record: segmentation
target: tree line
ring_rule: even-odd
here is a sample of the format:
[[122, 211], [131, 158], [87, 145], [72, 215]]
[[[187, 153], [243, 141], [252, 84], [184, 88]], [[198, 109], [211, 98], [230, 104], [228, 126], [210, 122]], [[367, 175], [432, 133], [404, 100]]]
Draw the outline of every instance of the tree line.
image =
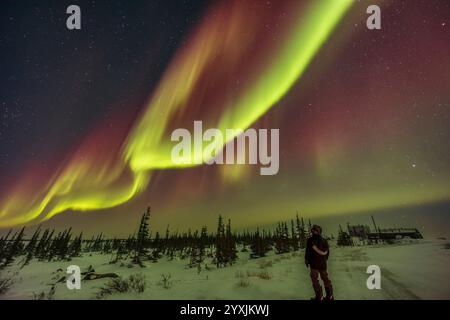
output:
[[[258, 228], [254, 231], [233, 232], [231, 219], [226, 220], [219, 214], [216, 231], [212, 233], [204, 226], [199, 230], [189, 230], [181, 233], [177, 231], [171, 232], [168, 225], [164, 235], [158, 232], [152, 234], [150, 226], [151, 210], [149, 206], [141, 217], [138, 228], [136, 233], [125, 238], [107, 238], [101, 233], [88, 239], [83, 238], [83, 234], [74, 235], [71, 228], [59, 232], [49, 229], [42, 230], [38, 227], [29, 239], [25, 239], [25, 227], [14, 233], [10, 232], [0, 239], [0, 269], [9, 265], [18, 258], [22, 267], [26, 265], [33, 259], [37, 259], [41, 261], [68, 260], [80, 256], [84, 253], [93, 253], [112, 254], [111, 263], [129, 259], [135, 264], [144, 266], [144, 261], [156, 262], [165, 255], [170, 261], [176, 257], [188, 260], [188, 267], [200, 269], [208, 266], [205, 262], [206, 257], [217, 267], [223, 267], [234, 264], [238, 257], [238, 249], [242, 252], [248, 252], [250, 258], [254, 259], [266, 256], [268, 252], [272, 250], [277, 254], [300, 250], [305, 248], [311, 225], [311, 220], [306, 224], [304, 220], [297, 215], [289, 223], [280, 221], [274, 230], [267, 230]], [[340, 229], [339, 238], [343, 237], [342, 229]], [[341, 245], [346, 245], [343, 241], [339, 241]]]

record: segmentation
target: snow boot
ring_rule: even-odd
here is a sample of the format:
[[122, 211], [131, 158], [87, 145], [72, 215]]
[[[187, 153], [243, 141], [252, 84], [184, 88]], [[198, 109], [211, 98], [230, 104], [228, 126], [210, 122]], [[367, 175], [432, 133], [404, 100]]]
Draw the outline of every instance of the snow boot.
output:
[[325, 299], [327, 301], [332, 301], [334, 300], [333, 291], [332, 287], [331, 286], [329, 287], [325, 287], [326, 294]]
[[322, 301], [325, 299], [322, 297], [314, 296], [316, 297], [311, 297], [310, 300], [315, 301]]
[[323, 295], [322, 288], [321, 286], [319, 290], [319, 288], [315, 289], [315, 297], [312, 297], [311, 300], [322, 301], [323, 299]]

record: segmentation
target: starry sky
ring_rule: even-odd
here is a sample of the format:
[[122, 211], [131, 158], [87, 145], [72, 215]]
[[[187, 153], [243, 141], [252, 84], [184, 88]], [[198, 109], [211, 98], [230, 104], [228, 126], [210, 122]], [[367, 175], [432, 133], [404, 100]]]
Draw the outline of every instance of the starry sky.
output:
[[[112, 235], [127, 235], [133, 230], [144, 208], [151, 204], [154, 215], [154, 228], [197, 228], [204, 223], [213, 227], [219, 214], [230, 217], [236, 227], [269, 225], [299, 213], [334, 228], [336, 223], [351, 221], [368, 223], [367, 215], [378, 214], [382, 222], [411, 225], [423, 229], [426, 234], [450, 234], [450, 125], [450, 4], [446, 0], [388, 1], [170, 1], [78, 1], [82, 14], [82, 30], [70, 31], [65, 27], [67, 1], [2, 1], [0, 5], [1, 88], [0, 151], [0, 227], [45, 224], [60, 227], [70, 226], [90, 232], [101, 230]], [[201, 120], [210, 128], [280, 128], [280, 170], [276, 176], [259, 176], [259, 165], [177, 167], [170, 164], [170, 132], [177, 127], [192, 128], [193, 120]], [[366, 6], [377, 3], [382, 9], [382, 30], [366, 29]]]

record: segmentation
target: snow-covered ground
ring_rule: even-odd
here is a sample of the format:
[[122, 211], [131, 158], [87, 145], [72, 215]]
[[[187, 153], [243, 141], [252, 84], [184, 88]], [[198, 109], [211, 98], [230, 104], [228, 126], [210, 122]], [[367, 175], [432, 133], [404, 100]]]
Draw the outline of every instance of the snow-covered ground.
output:
[[[47, 262], [33, 261], [22, 269], [14, 265], [2, 272], [3, 277], [16, 273], [14, 283], [5, 294], [0, 295], [0, 299], [32, 299], [41, 292], [48, 293], [55, 282], [63, 276], [68, 265], [79, 265], [83, 272], [91, 264], [97, 273], [116, 273], [124, 279], [133, 274], [142, 274], [145, 278], [145, 291], [140, 293], [136, 292], [117, 293], [106, 295], [103, 299], [308, 299], [313, 295], [308, 272], [303, 262], [303, 251], [275, 256], [271, 251], [267, 257], [258, 259], [248, 259], [248, 253], [240, 253], [240, 258], [234, 266], [216, 269], [207, 259], [208, 269], [203, 268], [200, 272], [195, 268], [187, 269], [188, 260], [175, 259], [169, 262], [165, 256], [156, 263], [146, 262], [144, 268], [125, 263], [110, 264], [111, 255], [85, 255], [71, 261]], [[424, 240], [419, 242], [403, 244], [338, 248], [332, 246], [329, 264], [329, 272], [334, 285], [336, 299], [450, 299], [450, 250], [445, 248], [448, 241]], [[111, 279], [106, 278], [94, 280], [83, 281], [81, 290], [69, 290], [64, 282], [56, 284], [53, 299], [95, 299], [98, 293]], [[378, 265], [381, 269], [381, 290], [369, 290], [365, 284], [369, 275], [365, 272], [369, 265]], [[170, 275], [169, 283], [164, 287], [161, 274]]]

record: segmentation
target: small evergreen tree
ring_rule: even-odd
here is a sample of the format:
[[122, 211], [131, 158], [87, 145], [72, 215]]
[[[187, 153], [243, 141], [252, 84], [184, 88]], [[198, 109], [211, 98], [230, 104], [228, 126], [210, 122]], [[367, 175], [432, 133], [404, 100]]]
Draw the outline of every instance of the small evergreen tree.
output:
[[146, 211], [142, 216], [135, 245], [134, 252], [133, 262], [140, 265], [141, 266], [143, 266], [141, 258], [146, 255], [146, 246], [149, 239], [149, 225], [150, 211], [150, 207], [148, 207]]
[[201, 230], [201, 232], [199, 242], [199, 256], [201, 263], [204, 259], [205, 253], [205, 249], [207, 245], [208, 239], [208, 234], [207, 227], [205, 226], [203, 226]]
[[12, 231], [12, 229], [10, 229], [6, 235], [5, 237], [0, 238], [0, 269], [3, 264], [6, 258], [7, 252], [7, 248], [9, 241], [9, 237]]
[[299, 242], [297, 233], [295, 228], [294, 227], [294, 222], [291, 218], [291, 240], [292, 248], [294, 251], [298, 251], [299, 249]]
[[311, 237], [312, 233], [311, 235], [311, 230], [312, 226], [311, 221], [312, 220], [308, 219], [308, 227], [307, 234], [307, 238]]
[[72, 242], [69, 248], [68, 253], [70, 257], [76, 257], [80, 256], [82, 247], [82, 232], [81, 232], [78, 237], [75, 238]]
[[285, 223], [279, 223], [275, 231], [275, 250], [276, 254], [280, 254], [289, 252], [289, 237], [287, 229], [287, 224]]
[[215, 259], [216, 265], [217, 267], [224, 266], [226, 265], [227, 261], [227, 257], [226, 246], [227, 246], [225, 233], [225, 229], [222, 217], [223, 216], [219, 215], [218, 225], [217, 229], [216, 240], [216, 250]]
[[259, 228], [258, 227], [253, 237], [251, 247], [251, 252], [252, 250], [250, 257], [253, 258], [258, 258], [266, 256], [267, 251], [268, 252], [269, 248], [267, 244], [265, 239], [260, 234]]
[[195, 231], [193, 236], [191, 240], [190, 259], [189, 266], [191, 268], [195, 267], [199, 267], [203, 259], [200, 247], [200, 242], [198, 236], [198, 231]]
[[38, 243], [38, 240], [40, 232], [40, 227], [38, 227], [35, 231], [27, 246], [25, 248], [26, 255], [25, 260], [21, 268], [22, 268], [30, 262], [33, 257], [34, 256], [36, 247]]
[[297, 213], [296, 220], [296, 225], [298, 237], [299, 244], [299, 248], [302, 249], [306, 248], [306, 244], [307, 238], [304, 226], [304, 222], [303, 217], [300, 221], [298, 214]]
[[162, 257], [161, 256], [164, 250], [162, 248], [164, 244], [162, 242], [159, 232], [156, 232], [155, 237], [152, 244], [153, 248], [152, 255], [151, 253], [151, 258], [153, 262], [157, 262], [158, 259]]
[[236, 243], [235, 238], [231, 231], [231, 221], [229, 218], [226, 230], [226, 262], [231, 265], [235, 262], [237, 258], [237, 254]]
[[23, 249], [22, 239], [23, 241], [25, 227], [23, 227], [19, 233], [14, 235], [9, 243], [4, 248], [5, 252], [3, 255], [3, 260], [1, 266], [0, 264], [0, 269], [5, 267], [12, 263], [14, 260], [16, 256], [20, 255]]

